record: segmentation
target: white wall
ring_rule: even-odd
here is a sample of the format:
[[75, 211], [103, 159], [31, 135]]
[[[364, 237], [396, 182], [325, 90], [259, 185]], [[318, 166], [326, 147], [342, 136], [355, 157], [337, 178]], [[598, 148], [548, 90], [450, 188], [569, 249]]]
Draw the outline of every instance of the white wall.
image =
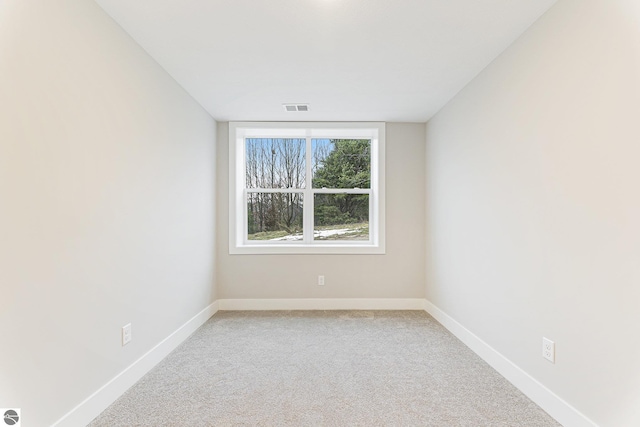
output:
[[[214, 300], [214, 164], [215, 122], [91, 0], [7, 0], [0, 2], [0, 298], [0, 407], [21, 407], [25, 426], [45, 426], [53, 423]], [[130, 321], [133, 326], [133, 342], [124, 348], [120, 344], [120, 327]]]
[[[386, 255], [228, 255], [228, 123], [218, 123], [219, 150], [217, 155], [218, 209], [218, 237], [217, 241], [218, 255], [218, 295], [220, 299], [286, 298], [424, 298], [424, 259], [425, 255], [424, 234], [424, 146], [425, 124], [388, 123], [386, 127]], [[321, 274], [326, 276], [326, 286], [318, 286], [316, 277]]]
[[[600, 426], [640, 426], [640, 160], [640, 4], [635, 0], [562, 0], [517, 41], [427, 124], [427, 230], [429, 236], [427, 290], [429, 300]], [[556, 341], [557, 361], [553, 366], [541, 357], [542, 335]]]

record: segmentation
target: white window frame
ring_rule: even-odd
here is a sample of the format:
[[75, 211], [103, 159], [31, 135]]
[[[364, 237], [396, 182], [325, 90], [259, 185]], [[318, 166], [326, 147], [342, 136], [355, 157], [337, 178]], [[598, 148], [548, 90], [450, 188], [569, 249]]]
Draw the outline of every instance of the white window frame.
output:
[[[229, 254], [385, 254], [385, 124], [376, 122], [229, 122]], [[248, 241], [247, 236], [247, 194], [252, 191], [246, 188], [245, 163], [245, 138], [299, 138], [308, 140], [321, 138], [334, 139], [371, 139], [371, 184], [369, 189], [313, 189], [311, 184], [312, 168], [312, 150], [306, 149], [306, 189], [283, 189], [261, 190], [257, 192], [290, 192], [303, 194], [303, 241], [295, 242], [267, 241]], [[369, 194], [369, 241], [313, 241], [313, 235], [313, 194]]]

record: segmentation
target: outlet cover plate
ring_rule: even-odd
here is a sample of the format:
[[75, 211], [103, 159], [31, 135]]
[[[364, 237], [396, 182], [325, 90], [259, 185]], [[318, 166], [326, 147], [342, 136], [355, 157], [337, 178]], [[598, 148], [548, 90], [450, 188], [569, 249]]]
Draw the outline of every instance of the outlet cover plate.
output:
[[542, 356], [546, 359], [552, 363], [555, 363], [555, 343], [547, 338], [543, 337], [543, 345]]
[[132, 338], [131, 323], [128, 324], [122, 327], [122, 347], [130, 342]]

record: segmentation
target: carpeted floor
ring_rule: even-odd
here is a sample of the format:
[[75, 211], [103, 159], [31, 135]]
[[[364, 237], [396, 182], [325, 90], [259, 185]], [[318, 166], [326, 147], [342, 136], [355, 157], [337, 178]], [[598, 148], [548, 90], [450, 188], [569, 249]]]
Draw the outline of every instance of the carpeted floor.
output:
[[425, 312], [412, 311], [281, 311], [277, 312], [218, 312], [185, 342], [92, 422], [89, 426], [368, 426], [468, 426], [477, 427], [515, 426], [538, 427], [560, 425], [496, 372]]

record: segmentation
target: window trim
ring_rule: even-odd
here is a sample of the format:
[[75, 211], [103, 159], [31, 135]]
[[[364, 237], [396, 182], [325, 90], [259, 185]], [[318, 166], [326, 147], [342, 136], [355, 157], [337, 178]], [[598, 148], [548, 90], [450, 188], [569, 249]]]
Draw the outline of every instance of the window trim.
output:
[[[229, 254], [385, 254], [385, 124], [378, 122], [229, 122]], [[274, 189], [273, 192], [303, 192], [305, 205], [302, 228], [313, 236], [313, 214], [309, 208], [307, 196], [319, 193], [367, 193], [370, 198], [369, 229], [370, 241], [316, 241], [311, 243], [297, 242], [248, 241], [246, 237], [247, 216], [246, 209], [246, 199], [248, 191], [245, 185], [245, 139], [254, 137], [307, 138], [355, 138], [371, 139], [371, 182], [370, 189], [311, 189], [311, 182], [307, 182], [307, 187], [303, 189]], [[310, 177], [311, 161], [311, 153], [307, 149], [306, 154], [307, 177]]]

